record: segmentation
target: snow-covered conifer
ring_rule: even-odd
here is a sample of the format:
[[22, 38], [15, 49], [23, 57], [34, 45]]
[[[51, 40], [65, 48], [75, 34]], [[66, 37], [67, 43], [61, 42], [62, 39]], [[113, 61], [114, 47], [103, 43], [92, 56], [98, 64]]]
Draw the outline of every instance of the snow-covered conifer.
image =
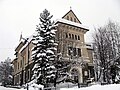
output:
[[0, 83], [1, 81], [2, 85], [6, 86], [7, 85], [12, 85], [13, 83], [13, 79], [12, 75], [13, 71], [13, 68], [11, 64], [11, 59], [8, 57], [4, 62], [0, 62]]
[[57, 44], [55, 42], [55, 36], [56, 26], [54, 22], [52, 20], [51, 22], [52, 14], [51, 16], [49, 12], [47, 12], [49, 11], [45, 9], [40, 15], [40, 22], [38, 26], [37, 24], [36, 32], [34, 36], [33, 34], [33, 42], [34, 46], [32, 50], [32, 59], [34, 60], [34, 64], [35, 64], [32, 70], [34, 71], [32, 79], [38, 84], [45, 85], [43, 86], [48, 87], [49, 85], [47, 84], [52, 83], [54, 83], [55, 74], [56, 70], [54, 65], [53, 63], [55, 58], [55, 54], [56, 48], [55, 48]]

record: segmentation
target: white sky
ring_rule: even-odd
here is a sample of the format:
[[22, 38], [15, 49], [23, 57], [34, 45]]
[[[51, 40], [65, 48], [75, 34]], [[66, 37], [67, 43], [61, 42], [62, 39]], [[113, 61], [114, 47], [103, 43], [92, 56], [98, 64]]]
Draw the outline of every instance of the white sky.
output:
[[54, 17], [54, 19], [60, 18], [70, 10], [70, 5], [72, 8], [72, 9], [82, 23], [90, 28], [90, 30], [88, 33], [87, 31], [86, 40], [88, 42], [90, 41], [89, 37], [90, 37], [94, 27], [97, 27], [105, 24], [110, 19], [119, 23], [120, 23], [120, 0], [0, 0], [0, 61], [4, 60], [8, 57], [10, 57], [12, 60], [14, 57], [14, 50], [19, 40], [19, 38], [22, 31], [24, 37], [31, 35], [35, 30], [36, 28], [36, 26], [39, 22], [39, 16], [40, 14], [45, 8], [49, 10]]

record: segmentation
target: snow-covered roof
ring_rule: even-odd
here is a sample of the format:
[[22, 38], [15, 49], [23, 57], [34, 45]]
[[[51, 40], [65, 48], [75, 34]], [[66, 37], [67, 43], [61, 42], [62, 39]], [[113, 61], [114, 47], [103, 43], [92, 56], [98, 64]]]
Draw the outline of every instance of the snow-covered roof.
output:
[[87, 49], [93, 49], [93, 45], [90, 43], [85, 43]]
[[[34, 35], [36, 35], [38, 33], [34, 32], [31, 36], [27, 36], [27, 37], [23, 38], [20, 39], [19, 43], [17, 44], [17, 47], [15, 48], [15, 51], [17, 48], [21, 43], [25, 43], [25, 44], [22, 46], [22, 48], [19, 50], [19, 54], [21, 51], [24, 50], [27, 46], [32, 40]], [[27, 42], [26, 41], [27, 41]], [[26, 43], [25, 42], [26, 42]]]
[[33, 38], [33, 33], [30, 37], [24, 38], [22, 39], [27, 40], [26, 44], [19, 50], [19, 53], [25, 49], [31, 41]]
[[[89, 31], [89, 28], [88, 27], [83, 25], [79, 23], [74, 22], [64, 19], [58, 19], [54, 22], [57, 23], [62, 23], [74, 26], [79, 28], [83, 28], [85, 30]], [[19, 43], [24, 43], [27, 39], [27, 43], [19, 50], [19, 53], [26, 48], [29, 42], [31, 42], [31, 41], [33, 37], [33, 35], [37, 34], [35, 33], [34, 32], [31, 36], [24, 38], [22, 38], [19, 42], [18, 46], [16, 48], [21, 44]]]
[[70, 25], [77, 27], [82, 28], [88, 31], [89, 31], [89, 28], [88, 27], [83, 25], [79, 23], [74, 22], [64, 19], [57, 19], [55, 23], [62, 23]]
[[20, 44], [24, 42], [24, 40], [22, 38], [19, 42], [18, 41], [16, 45], [18, 46], [15, 47], [15, 51], [17, 49]]

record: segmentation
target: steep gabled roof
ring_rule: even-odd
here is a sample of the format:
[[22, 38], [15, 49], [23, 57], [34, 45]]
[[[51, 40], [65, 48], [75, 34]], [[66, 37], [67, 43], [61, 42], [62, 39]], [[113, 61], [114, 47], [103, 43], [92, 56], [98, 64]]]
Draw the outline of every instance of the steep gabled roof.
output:
[[70, 13], [74, 15], [71, 17], [75, 18], [77, 18], [75, 19], [79, 22], [78, 23], [82, 24], [75, 14], [72, 10], [69, 11], [61, 18], [66, 19], [67, 15], [68, 16], [70, 17]]

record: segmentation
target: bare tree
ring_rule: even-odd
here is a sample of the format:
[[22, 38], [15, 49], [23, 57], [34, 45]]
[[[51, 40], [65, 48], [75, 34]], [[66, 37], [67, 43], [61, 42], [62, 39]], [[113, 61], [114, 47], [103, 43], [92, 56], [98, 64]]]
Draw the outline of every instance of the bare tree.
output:
[[95, 33], [93, 39], [94, 37], [94, 46], [95, 60], [96, 78], [97, 81], [111, 83], [115, 83], [115, 78], [117, 74], [115, 74], [119, 71], [112, 72], [113, 67], [113, 65], [115, 69], [116, 67], [116, 63], [114, 62], [117, 62], [117, 58], [119, 57], [120, 53], [119, 45], [120, 43], [120, 35], [119, 31], [120, 29], [119, 25], [110, 21], [109, 21], [107, 25], [104, 26], [97, 29], [95, 29]]

